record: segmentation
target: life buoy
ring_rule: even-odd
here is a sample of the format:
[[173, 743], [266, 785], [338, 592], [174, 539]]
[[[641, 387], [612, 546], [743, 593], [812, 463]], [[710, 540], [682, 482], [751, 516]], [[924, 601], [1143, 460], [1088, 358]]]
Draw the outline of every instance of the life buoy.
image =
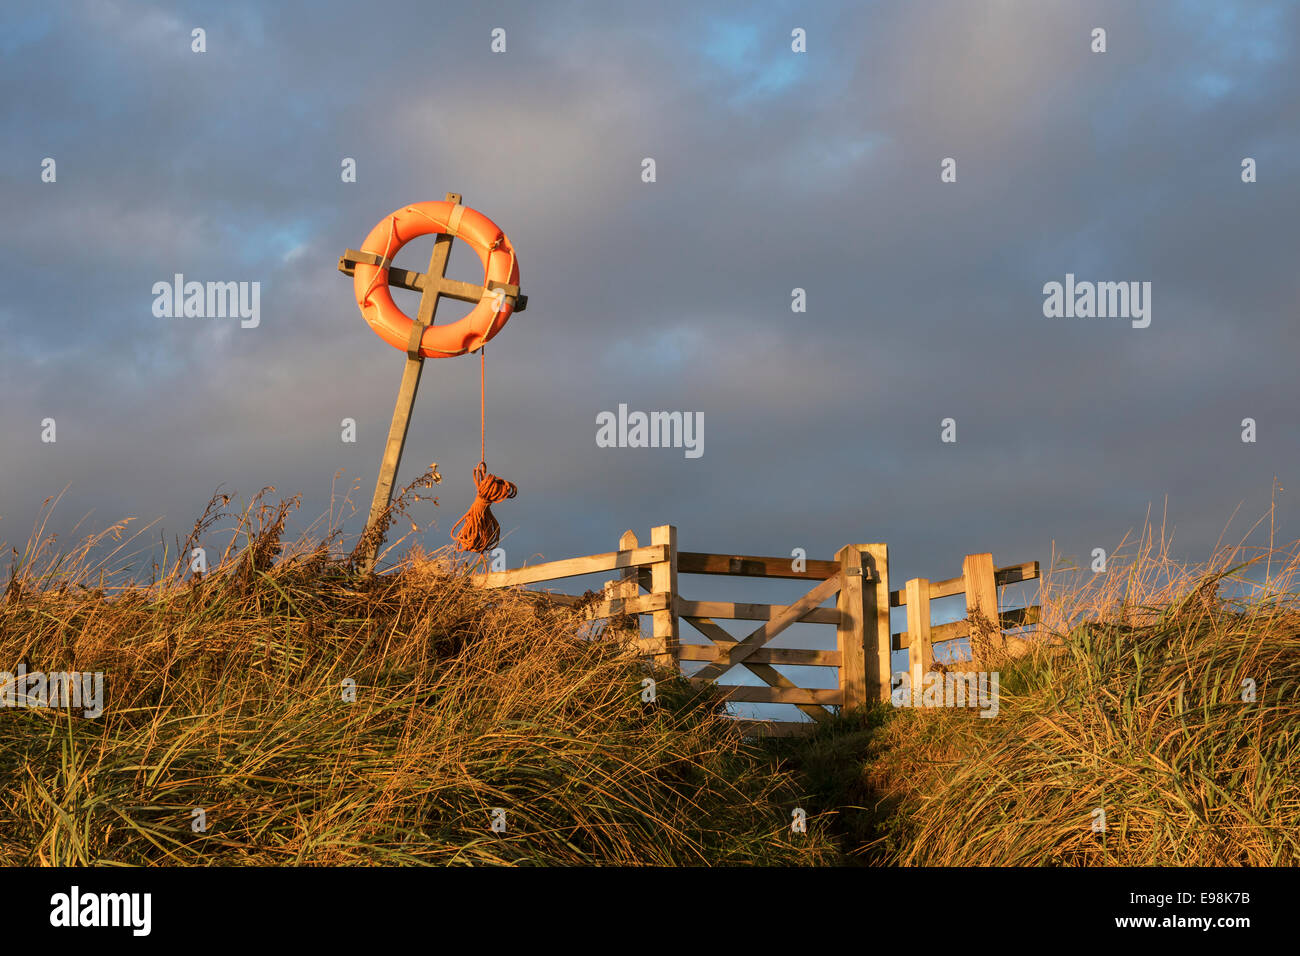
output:
[[354, 274], [354, 289], [358, 305], [369, 326], [388, 343], [402, 350], [415, 349], [411, 334], [416, 323], [395, 305], [388, 283], [388, 268], [397, 252], [414, 237], [436, 233], [450, 234], [469, 243], [484, 266], [484, 294], [472, 311], [457, 322], [427, 326], [419, 338], [419, 354], [434, 358], [464, 355], [491, 340], [504, 326], [515, 309], [515, 296], [500, 293], [500, 286], [519, 286], [519, 270], [514, 251], [507, 237], [490, 219], [473, 209], [446, 201], [428, 201], [405, 206], [383, 219], [368, 235], [360, 250], [379, 257], [381, 265], [357, 262]]

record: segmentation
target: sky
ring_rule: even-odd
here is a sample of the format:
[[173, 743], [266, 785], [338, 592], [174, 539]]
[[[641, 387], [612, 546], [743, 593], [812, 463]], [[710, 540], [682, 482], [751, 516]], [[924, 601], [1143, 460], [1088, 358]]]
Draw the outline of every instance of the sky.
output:
[[[5, 6], [0, 14], [0, 193], [6, 228], [0, 232], [0, 540], [22, 547], [45, 498], [66, 489], [49, 526], [63, 534], [131, 517], [182, 537], [217, 489], [245, 502], [264, 486], [303, 497], [300, 526], [329, 511], [331, 494], [355, 481], [361, 509], [369, 502], [405, 357], [370, 331], [336, 262], [392, 210], [454, 191], [498, 224], [516, 246], [527, 307], [487, 347], [487, 464], [521, 490], [496, 508], [509, 565], [613, 550], [621, 532], [674, 523], [682, 549], [829, 558], [845, 543], [888, 542], [892, 578], [958, 576], [964, 553], [991, 551], [998, 565], [1063, 556], [1085, 562], [1147, 519], [1167, 514], [1177, 555], [1195, 561], [1275, 507], [1279, 537], [1297, 538], [1297, 227], [1300, 217], [1300, 5], [1288, 2], [972, 0], [861, 3], [163, 3], [76, 0]], [[478, 449], [478, 361], [469, 357], [426, 361], [399, 483], [438, 462], [440, 503], [416, 506], [425, 546], [438, 548], [472, 500]], [[260, 283], [260, 320], [156, 317], [153, 286], [179, 273], [188, 280]], [[597, 416], [620, 406], [703, 416], [703, 451], [597, 446]], [[1150, 319], [1045, 316], [1045, 284], [1081, 281], [1150, 283]], [[477, 259], [457, 242], [448, 274], [481, 282]], [[396, 262], [423, 270], [433, 239], [411, 241]], [[728, 599], [719, 579], [695, 579], [693, 598]], [[438, 322], [459, 318], [468, 306], [443, 302]], [[356, 419], [357, 441], [342, 442], [342, 419]]]

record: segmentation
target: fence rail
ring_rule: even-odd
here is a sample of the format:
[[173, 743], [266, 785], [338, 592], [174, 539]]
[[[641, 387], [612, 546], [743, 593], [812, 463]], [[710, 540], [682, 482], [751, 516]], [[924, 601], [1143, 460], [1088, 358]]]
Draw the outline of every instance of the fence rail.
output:
[[[890, 652], [907, 649], [912, 686], [933, 666], [935, 645], [968, 639], [974, 661], [984, 661], [1005, 644], [1005, 631], [1036, 623], [1038, 606], [1001, 609], [999, 588], [1040, 578], [1038, 561], [995, 568], [991, 553], [965, 555], [961, 576], [933, 582], [923, 578], [910, 579], [902, 589], [890, 591], [888, 548], [882, 543], [845, 545], [832, 561], [677, 551], [677, 528], [668, 524], [652, 529], [650, 546], [641, 546], [632, 531], [623, 534], [617, 551], [474, 575], [474, 583], [487, 588], [513, 587], [609, 571], [620, 575], [605, 584], [603, 598], [593, 603], [575, 595], [546, 592], [547, 599], [567, 604], [583, 604], [587, 619], [646, 614], [652, 618], [651, 636], [636, 641], [643, 653], [674, 668], [687, 660], [705, 665], [688, 679], [696, 683], [714, 682], [738, 665], [763, 681], [763, 686], [724, 685], [728, 701], [791, 704], [803, 711], [811, 721], [737, 720], [746, 732], [779, 735], [802, 733], [831, 716], [828, 706], [852, 710], [874, 699], [888, 700], [891, 686]], [[679, 591], [680, 574], [807, 580], [814, 586], [791, 605], [686, 599]], [[796, 622], [833, 625], [837, 631], [835, 650], [770, 647], [770, 641]], [[820, 666], [838, 669], [837, 688], [803, 689], [776, 669], [776, 665]], [[955, 622], [931, 626], [931, 601], [965, 594], [968, 616]], [[718, 619], [762, 622], [746, 636], [736, 637], [716, 623]], [[891, 633], [890, 608], [907, 608], [907, 630]], [[683, 620], [711, 642], [705, 645], [680, 642]], [[835, 607], [822, 606], [834, 598]]]

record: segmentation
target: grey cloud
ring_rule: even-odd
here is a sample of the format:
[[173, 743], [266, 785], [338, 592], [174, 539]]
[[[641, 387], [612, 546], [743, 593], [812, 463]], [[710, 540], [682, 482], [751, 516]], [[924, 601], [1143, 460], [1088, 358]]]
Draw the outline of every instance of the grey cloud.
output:
[[[368, 499], [402, 360], [367, 329], [334, 260], [393, 208], [455, 189], [501, 224], [518, 247], [530, 305], [489, 348], [488, 462], [522, 491], [498, 509], [513, 556], [604, 551], [624, 528], [676, 522], [684, 547], [827, 556], [848, 540], [891, 542], [902, 573], [946, 577], [968, 550], [1045, 560], [1053, 539], [1076, 553], [1111, 544], [1167, 496], [1188, 556], [1202, 557], [1240, 501], [1251, 515], [1266, 509], [1273, 478], [1295, 473], [1297, 85], [1295, 8], [1282, 4], [954, 3], [766, 7], [758, 14], [685, 2], [615, 10], [600, 5], [258, 4], [95, 4], [3, 15], [5, 104], [3, 308], [0, 539], [20, 543], [42, 498], [71, 482], [63, 517], [142, 515], [180, 534], [218, 484], [248, 496], [267, 483], [304, 496], [308, 517], [326, 510], [333, 472], [345, 467]], [[469, 359], [427, 365], [403, 474], [436, 459], [444, 476], [434, 546], [470, 501], [477, 450], [477, 363]], [[195, 279], [262, 281], [262, 325], [255, 330], [154, 319], [149, 287], [179, 271]], [[1155, 319], [1143, 332], [1112, 321], [1043, 319], [1041, 285], [1071, 271], [1084, 278], [1153, 280]], [[596, 448], [595, 414], [625, 401], [631, 408], [703, 411], [706, 454]], [[807, 62], [787, 70], [789, 29], [809, 29]], [[1106, 25], [1111, 52], [1089, 54], [1087, 31]], [[511, 52], [488, 54], [488, 31], [506, 25]], [[191, 23], [209, 31], [206, 55], [187, 52]], [[1260, 183], [1239, 183], [1243, 155], [1260, 159]], [[39, 420], [58, 417], [58, 446], [39, 443]], [[343, 416], [361, 423], [357, 446], [337, 440]], [[958, 184], [939, 184], [938, 161], [957, 157]], [[958, 444], [939, 443], [939, 419], [958, 418]], [[1238, 441], [1240, 419], [1260, 420], [1259, 444]], [[43, 156], [59, 159], [58, 184], [38, 182]], [[339, 183], [341, 157], [358, 159], [360, 182]], [[809, 312], [790, 313], [792, 287], [808, 289]], [[640, 183], [641, 157], [657, 159], [659, 182]], [[413, 243], [401, 262], [419, 268], [429, 246]], [[474, 259], [460, 251], [452, 272], [472, 276]]]

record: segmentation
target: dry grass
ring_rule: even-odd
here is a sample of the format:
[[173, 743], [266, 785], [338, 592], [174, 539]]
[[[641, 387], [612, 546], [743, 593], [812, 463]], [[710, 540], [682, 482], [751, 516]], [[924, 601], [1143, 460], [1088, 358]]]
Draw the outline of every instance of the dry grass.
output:
[[[391, 574], [355, 576], [336, 532], [285, 547], [279, 541], [294, 501], [268, 506], [260, 495], [241, 515], [224, 515], [227, 499], [217, 498], [171, 561], [155, 565], [150, 580], [110, 583], [121, 525], [64, 553], [42, 530], [15, 560], [0, 608], [0, 668], [106, 673], [106, 713], [96, 720], [53, 709], [0, 709], [0, 864], [108, 864], [786, 864], [835, 862], [829, 838], [789, 833], [791, 786], [719, 720], [717, 699], [700, 697], [662, 673], [657, 704], [640, 702], [643, 668], [619, 632], [588, 633], [577, 614], [516, 593], [469, 587], [463, 565], [411, 553]], [[230, 542], [205, 575], [189, 572], [190, 546], [232, 519]], [[506, 833], [489, 828], [494, 807], [506, 810]], [[206, 814], [206, 832], [191, 828], [197, 808]], [[345, 680], [356, 682], [356, 702], [344, 701]]]
[[[107, 676], [107, 712], [95, 720], [52, 709], [0, 709], [0, 864], [821, 864], [854, 861], [930, 865], [1292, 865], [1300, 863], [1300, 549], [1221, 548], [1206, 565], [1181, 566], [1153, 531], [1111, 557], [1107, 574], [1056, 571], [1043, 582], [1043, 623], [1001, 666], [999, 713], [877, 707], [824, 724], [812, 738], [745, 746], [719, 714], [720, 702], [661, 672], [655, 706], [639, 699], [645, 670], [616, 628], [593, 632], [574, 611], [518, 592], [475, 590], [456, 555], [409, 552], [388, 575], [359, 576], [335, 529], [280, 545], [294, 501], [266, 505], [261, 495], [240, 514], [225, 516], [218, 497], [173, 556], [154, 565], [147, 580], [121, 580], [122, 526], [61, 552], [42, 528], [15, 561], [0, 606], [0, 669], [103, 671]], [[229, 542], [207, 573], [191, 573], [187, 560], [195, 540], [212, 541], [229, 516]], [[789, 833], [793, 806], [809, 811], [807, 835]], [[489, 828], [494, 808], [506, 810], [506, 833]], [[206, 832], [190, 827], [196, 808], [206, 814]], [[1094, 831], [1095, 808], [1106, 811], [1106, 831]], [[346, 681], [356, 682], [356, 701], [343, 700]]]
[[[1044, 621], [1031, 654], [1003, 664], [1000, 709], [995, 719], [944, 709], [901, 711], [879, 731], [864, 779], [889, 830], [865, 851], [878, 862], [935, 865], [1294, 865], [1300, 862], [1300, 600], [1295, 583], [1300, 551], [1289, 549], [1220, 548], [1208, 564], [1190, 567], [1171, 560], [1167, 540], [1149, 530], [1127, 552], [1111, 558], [1107, 574], [1080, 572], [1053, 575], [1044, 583]], [[1105, 832], [1093, 831], [1095, 807], [1105, 809]], [[1246, 680], [1255, 682], [1255, 700], [1242, 699]]]

